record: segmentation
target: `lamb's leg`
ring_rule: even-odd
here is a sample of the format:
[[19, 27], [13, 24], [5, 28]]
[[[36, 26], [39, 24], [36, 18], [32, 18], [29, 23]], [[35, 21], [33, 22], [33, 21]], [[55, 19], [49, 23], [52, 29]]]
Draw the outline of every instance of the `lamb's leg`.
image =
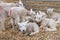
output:
[[11, 20], [10, 19], [11, 22], [12, 28], [14, 31], [14, 21], [12, 17]]
[[58, 29], [54, 28], [46, 28], [46, 31], [56, 31]]
[[25, 16], [22, 16], [22, 20], [24, 23], [25, 19]]
[[33, 32], [29, 35], [36, 35], [34, 34], [39, 33], [39, 31], [35, 31], [37, 32]]
[[17, 25], [20, 21], [20, 17], [18, 15], [15, 19], [15, 24]]
[[3, 31], [5, 31], [5, 20], [1, 20], [1, 26], [0, 30]]
[[52, 21], [48, 24], [50, 28], [46, 28], [47, 31], [56, 31], [57, 30], [56, 25], [57, 24], [53, 21]]

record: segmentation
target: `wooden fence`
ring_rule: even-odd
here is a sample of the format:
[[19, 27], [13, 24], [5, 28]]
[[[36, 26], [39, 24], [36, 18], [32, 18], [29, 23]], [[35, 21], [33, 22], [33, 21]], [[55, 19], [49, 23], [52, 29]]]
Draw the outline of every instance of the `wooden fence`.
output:
[[47, 7], [55, 8], [55, 11], [60, 12], [60, 2], [54, 1], [42, 1], [38, 0], [40, 1], [36, 0], [38, 1], [34, 0], [24, 0], [26, 1], [22, 0], [25, 6], [28, 10], [32, 8], [34, 10], [40, 10], [45, 11]]

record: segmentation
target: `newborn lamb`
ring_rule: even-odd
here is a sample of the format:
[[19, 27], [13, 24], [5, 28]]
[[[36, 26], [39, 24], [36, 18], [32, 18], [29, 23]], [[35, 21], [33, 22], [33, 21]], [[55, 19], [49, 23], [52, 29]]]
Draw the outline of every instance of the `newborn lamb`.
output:
[[28, 23], [26, 24], [27, 25], [21, 24], [25, 26], [21, 26], [20, 22], [18, 25], [19, 25], [20, 29], [21, 30], [23, 30], [21, 32], [25, 33], [27, 35], [36, 35], [34, 34], [39, 33], [39, 26], [35, 23]]

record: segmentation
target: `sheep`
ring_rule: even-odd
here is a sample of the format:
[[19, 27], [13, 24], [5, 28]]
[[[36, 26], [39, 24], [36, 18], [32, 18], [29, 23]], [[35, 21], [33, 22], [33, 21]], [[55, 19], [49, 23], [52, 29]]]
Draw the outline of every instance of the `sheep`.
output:
[[47, 17], [47, 14], [45, 12], [39, 11], [39, 14], [43, 16], [43, 17]]
[[[39, 27], [36, 23], [32, 23], [31, 22], [27, 23], [25, 26], [21, 26], [23, 29], [22, 28], [23, 32], [27, 35], [31, 35], [30, 36], [37, 34], [35, 33], [39, 33], [40, 30]], [[20, 27], [20, 22], [19, 25]], [[23, 25], [23, 24], [22, 23], [22, 25]], [[20, 30], [21, 30], [21, 29], [20, 28]]]
[[34, 10], [33, 12], [33, 9], [30, 9], [30, 16], [35, 17], [36, 14]]
[[19, 6], [25, 7], [24, 6], [21, 0], [19, 0]]
[[26, 29], [26, 27], [25, 27], [29, 21], [25, 21], [25, 22], [18, 23], [19, 29], [22, 33], [24, 29], [25, 31]]
[[36, 22], [40, 22], [42, 18], [42, 14], [41, 16], [38, 12], [36, 16], [35, 15], [36, 19], [35, 17]]
[[[12, 7], [9, 9], [9, 11], [8, 11], [9, 13], [8, 14], [11, 17], [11, 23], [14, 30], [14, 24], [17, 25], [17, 23], [22, 22], [22, 21], [25, 21], [25, 16], [27, 16], [29, 12], [27, 9], [26, 10], [24, 6], [22, 6], [23, 4], [20, 4], [20, 6], [19, 7]], [[22, 3], [22, 2], [21, 2]]]
[[[42, 22], [41, 22], [41, 26], [40, 26], [41, 28], [44, 27], [45, 28], [45, 31], [56, 31], [58, 29], [56, 28], [57, 27], [56, 21], [50, 18], [43, 18]], [[45, 27], [44, 26], [45, 26]]]
[[57, 20], [60, 15], [58, 12], [54, 12], [54, 8], [48, 8], [47, 11], [48, 18], [53, 18], [51, 19]]
[[[56, 21], [54, 19], [44, 17], [38, 13], [37, 13], [36, 18], [35, 20], [38, 22], [40, 22], [40, 28], [45, 28], [46, 29], [46, 31], [55, 31], [55, 30], [58, 30], [56, 28], [57, 27]], [[49, 30], [48, 30], [48, 27], [49, 27]], [[47, 26], [47, 27], [46, 26]], [[46, 28], [45, 27], [46, 27]]]
[[[25, 21], [25, 17], [26, 17], [29, 11], [23, 7], [21, 6], [19, 7], [13, 7], [9, 9], [9, 13], [8, 14], [11, 18], [11, 23], [13, 23], [14, 19], [15, 20], [15, 24], [17, 24], [19, 22]], [[12, 24], [12, 25], [13, 25], [14, 24]]]

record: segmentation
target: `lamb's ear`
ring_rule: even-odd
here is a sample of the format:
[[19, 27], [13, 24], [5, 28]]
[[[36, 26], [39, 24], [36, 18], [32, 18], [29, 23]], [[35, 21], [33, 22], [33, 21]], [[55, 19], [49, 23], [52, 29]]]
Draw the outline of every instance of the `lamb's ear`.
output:
[[26, 23], [30, 22], [28, 21], [24, 22]]
[[54, 9], [55, 8], [51, 8], [53, 12]]
[[30, 12], [33, 12], [33, 9], [30, 9]]
[[38, 15], [39, 15], [38, 11], [37, 14]]

